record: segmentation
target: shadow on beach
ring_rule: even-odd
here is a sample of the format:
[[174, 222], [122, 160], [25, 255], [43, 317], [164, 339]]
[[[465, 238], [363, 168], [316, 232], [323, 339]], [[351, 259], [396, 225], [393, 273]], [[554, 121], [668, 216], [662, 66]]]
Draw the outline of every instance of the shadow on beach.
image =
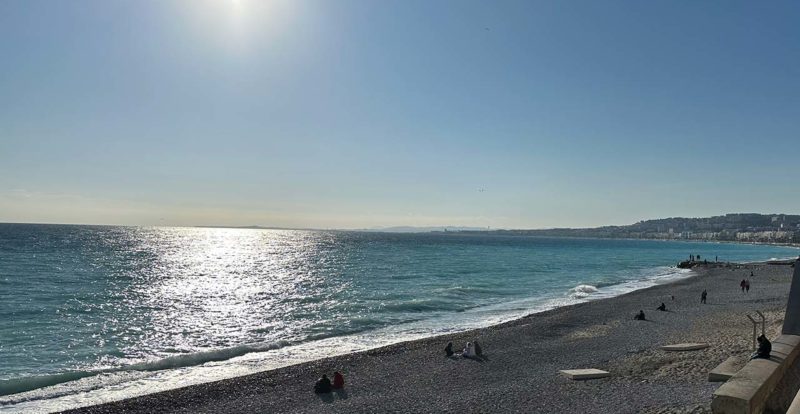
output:
[[320, 393], [316, 394], [320, 400], [327, 403], [331, 403], [334, 401], [334, 397], [332, 393]]
[[345, 400], [349, 398], [348, 392], [344, 389], [336, 389], [332, 391], [333, 392], [316, 394], [320, 400], [326, 403], [333, 403], [337, 398], [341, 400]]

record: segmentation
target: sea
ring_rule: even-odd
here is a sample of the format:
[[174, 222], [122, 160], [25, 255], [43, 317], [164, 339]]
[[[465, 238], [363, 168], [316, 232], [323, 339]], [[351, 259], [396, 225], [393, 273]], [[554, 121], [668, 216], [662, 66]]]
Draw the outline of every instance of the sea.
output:
[[367, 232], [205, 228], [0, 224], [0, 412], [48, 412], [101, 403], [270, 369], [419, 338], [484, 327], [549, 309], [613, 296], [690, 276], [693, 272], [675, 267], [692, 253], [703, 259], [736, 262], [776, 260], [797, 257], [797, 248], [765, 245], [668, 241], [553, 238], [449, 233], [401, 234]]

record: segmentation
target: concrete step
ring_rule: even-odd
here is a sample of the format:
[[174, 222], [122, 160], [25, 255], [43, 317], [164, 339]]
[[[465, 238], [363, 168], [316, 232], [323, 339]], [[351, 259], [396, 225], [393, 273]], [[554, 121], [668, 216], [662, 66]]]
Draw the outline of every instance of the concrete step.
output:
[[585, 369], [563, 370], [559, 371], [569, 378], [575, 380], [584, 380], [602, 378], [610, 376], [609, 372], [597, 369]]
[[708, 382], [725, 382], [739, 371], [747, 362], [747, 358], [740, 356], [731, 356], [708, 373]]
[[660, 349], [667, 351], [691, 351], [703, 349], [708, 348], [710, 345], [706, 343], [679, 343], [681, 344], [676, 344], [661, 346]]

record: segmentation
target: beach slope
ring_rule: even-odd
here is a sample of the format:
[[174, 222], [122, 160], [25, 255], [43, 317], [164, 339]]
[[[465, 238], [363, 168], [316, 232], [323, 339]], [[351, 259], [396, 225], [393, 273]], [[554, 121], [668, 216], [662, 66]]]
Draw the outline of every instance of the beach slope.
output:
[[[349, 355], [329, 358], [238, 378], [198, 385], [71, 411], [75, 413], [141, 413], [164, 412], [184, 413], [375, 412], [457, 412], [627, 413], [710, 412], [711, 394], [720, 384], [707, 382], [707, 372], [731, 356], [746, 357], [751, 351], [751, 326], [744, 315], [759, 310], [768, 316], [767, 331], [774, 337], [781, 328], [792, 272], [789, 265], [752, 264], [697, 267], [693, 277], [604, 300], [593, 301], [536, 314], [504, 324], [448, 336], [428, 338]], [[331, 376], [334, 370], [344, 372], [347, 384], [343, 392], [319, 395], [312, 392], [314, 382], [323, 372]], [[478, 338], [487, 357], [484, 361], [445, 357], [443, 347], [451, 340], [457, 349]], [[611, 372], [608, 378], [574, 382], [559, 374], [559, 369], [596, 368]], [[666, 352], [658, 346], [681, 342], [709, 343], [709, 348], [688, 352]], [[750, 293], [741, 292], [738, 282], [750, 276], [754, 272]], [[648, 320], [636, 321], [632, 316], [642, 308]], [[702, 290], [708, 290], [707, 304], [699, 303]], [[667, 312], [654, 310], [664, 301]]]

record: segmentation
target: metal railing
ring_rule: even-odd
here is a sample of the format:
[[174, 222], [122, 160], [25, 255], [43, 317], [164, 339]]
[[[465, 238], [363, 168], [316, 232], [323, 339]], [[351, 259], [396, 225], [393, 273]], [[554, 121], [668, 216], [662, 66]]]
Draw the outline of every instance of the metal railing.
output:
[[766, 319], [764, 315], [760, 311], [756, 310], [756, 312], [762, 321], [756, 321], [753, 317], [748, 314], [746, 315], [749, 320], [753, 323], [753, 335], [752, 339], [753, 343], [753, 350], [755, 351], [757, 348], [757, 327], [760, 322], [761, 325], [761, 334], [765, 336], [765, 329]]

